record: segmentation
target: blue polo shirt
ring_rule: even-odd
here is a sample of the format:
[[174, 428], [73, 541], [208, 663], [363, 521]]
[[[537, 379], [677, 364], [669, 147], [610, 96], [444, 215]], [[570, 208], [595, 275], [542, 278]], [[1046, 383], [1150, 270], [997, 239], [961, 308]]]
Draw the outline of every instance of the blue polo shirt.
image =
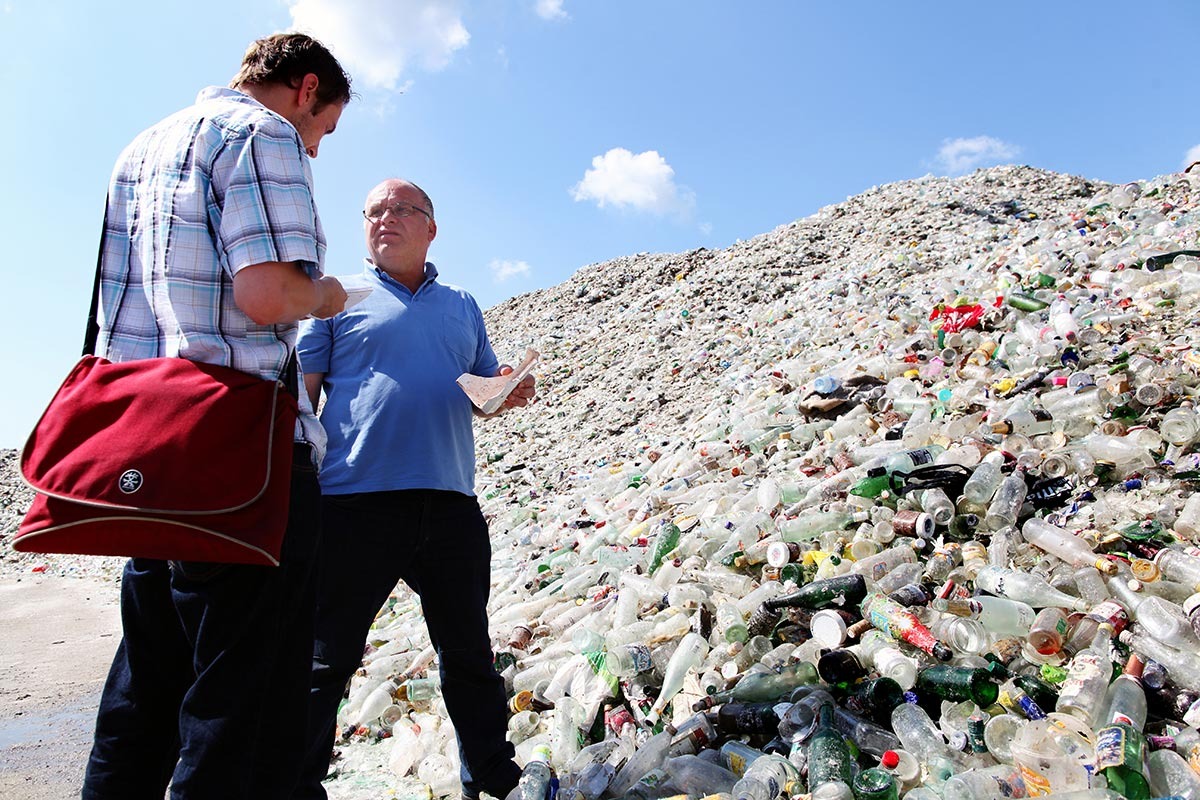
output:
[[475, 471], [472, 404], [455, 380], [463, 373], [493, 377], [499, 365], [488, 338], [480, 308], [466, 290], [439, 283], [435, 266], [427, 262], [424, 282], [414, 293], [368, 261], [363, 275], [375, 289], [362, 303], [329, 319], [303, 322], [297, 347], [303, 372], [324, 374], [326, 402], [320, 418], [329, 436], [328, 450], [319, 476], [323, 493], [332, 495], [407, 489], [442, 489], [474, 496]]

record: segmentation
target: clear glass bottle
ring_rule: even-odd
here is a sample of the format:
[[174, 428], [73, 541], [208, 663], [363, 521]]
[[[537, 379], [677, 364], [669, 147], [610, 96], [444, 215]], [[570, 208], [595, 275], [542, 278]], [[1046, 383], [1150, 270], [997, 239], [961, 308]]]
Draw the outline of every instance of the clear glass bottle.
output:
[[1015, 526], [1022, 506], [1025, 500], [1028, 490], [1023, 470], [1017, 469], [1011, 474], [1003, 478], [996, 490], [987, 509], [984, 524], [988, 530], [996, 531], [1009, 526]]
[[1083, 610], [1087, 608], [1086, 601], [1055, 589], [1046, 581], [1034, 575], [996, 566], [989, 566], [978, 573], [975, 581], [976, 587], [991, 594], [1012, 599], [1016, 599], [1036, 608], [1050, 606]]
[[1071, 663], [1067, 677], [1060, 686], [1056, 711], [1074, 716], [1086, 725], [1092, 725], [1094, 715], [1104, 698], [1112, 672], [1111, 644], [1113, 633], [1112, 626], [1101, 625], [1097, 631], [1090, 646], [1076, 654]]

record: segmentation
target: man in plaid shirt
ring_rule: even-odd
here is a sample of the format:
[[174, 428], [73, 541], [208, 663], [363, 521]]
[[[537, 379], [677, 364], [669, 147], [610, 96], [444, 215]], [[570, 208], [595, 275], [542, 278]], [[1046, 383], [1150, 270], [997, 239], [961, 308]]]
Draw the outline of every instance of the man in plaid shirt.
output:
[[[322, 138], [333, 131], [351, 95], [349, 78], [328, 50], [306, 35], [281, 33], [252, 43], [230, 88], [206, 88], [194, 104], [141, 133], [119, 157], [110, 185], [101, 248], [101, 287], [96, 354], [114, 361], [173, 356], [228, 366], [271, 380], [282, 377], [294, 350], [297, 320], [307, 316], [327, 317], [342, 311], [347, 295], [337, 280], [321, 276], [325, 242], [313, 200], [308, 159], [316, 157]], [[319, 488], [315, 474], [324, 438], [303, 392], [293, 467], [289, 521], [279, 567], [130, 559], [121, 578], [123, 636], [103, 691], [82, 797], [86, 798], [162, 798], [170, 782], [172, 798], [284, 798], [290, 796], [303, 746], [303, 725], [273, 725], [274, 714], [306, 708], [311, 664], [315, 591], [312, 567], [319, 536]]]

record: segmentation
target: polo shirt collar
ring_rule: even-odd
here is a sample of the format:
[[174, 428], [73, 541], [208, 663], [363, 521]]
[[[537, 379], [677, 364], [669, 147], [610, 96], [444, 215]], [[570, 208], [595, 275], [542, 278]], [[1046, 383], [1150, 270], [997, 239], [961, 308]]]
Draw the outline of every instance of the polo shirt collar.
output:
[[[409, 291], [406, 286], [393, 278], [386, 272], [378, 267], [369, 259], [364, 259], [364, 271], [369, 274], [373, 273], [380, 280], [386, 284], [403, 289], [407, 292]], [[421, 285], [418, 289], [418, 292], [437, 280], [438, 275], [438, 271], [435, 265], [431, 262], [425, 262], [424, 279]], [[417, 293], [410, 293], [414, 295]]]

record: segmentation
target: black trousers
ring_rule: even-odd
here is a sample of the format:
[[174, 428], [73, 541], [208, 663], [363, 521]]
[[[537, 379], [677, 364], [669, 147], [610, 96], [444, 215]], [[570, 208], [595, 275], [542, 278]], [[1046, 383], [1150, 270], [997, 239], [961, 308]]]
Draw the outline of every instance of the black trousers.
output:
[[443, 697], [458, 738], [463, 789], [472, 796], [482, 790], [502, 799], [516, 783], [521, 772], [513, 761], [514, 748], [506, 739], [507, 711], [503, 681], [494, 669], [486, 612], [489, 593], [491, 551], [486, 523], [475, 498], [455, 492], [431, 490], [399, 490], [323, 497], [323, 535], [319, 561], [318, 604], [308, 728], [309, 744], [304, 772], [296, 798], [324, 800], [326, 793], [320, 782], [329, 768], [337, 710], [347, 682], [361, 663], [365, 641], [376, 614], [401, 579], [419, 596], [431, 641], [437, 653]]
[[308, 445], [297, 445], [293, 468], [289, 522], [278, 567], [130, 559], [124, 570], [121, 589], [122, 638], [104, 688], [82, 794], [84, 800], [162, 800], [170, 781], [172, 798], [179, 800], [288, 798], [298, 779], [304, 736], [300, 726], [277, 725], [277, 719], [303, 707], [308, 697], [316, 594], [314, 561], [320, 536], [320, 490]]

